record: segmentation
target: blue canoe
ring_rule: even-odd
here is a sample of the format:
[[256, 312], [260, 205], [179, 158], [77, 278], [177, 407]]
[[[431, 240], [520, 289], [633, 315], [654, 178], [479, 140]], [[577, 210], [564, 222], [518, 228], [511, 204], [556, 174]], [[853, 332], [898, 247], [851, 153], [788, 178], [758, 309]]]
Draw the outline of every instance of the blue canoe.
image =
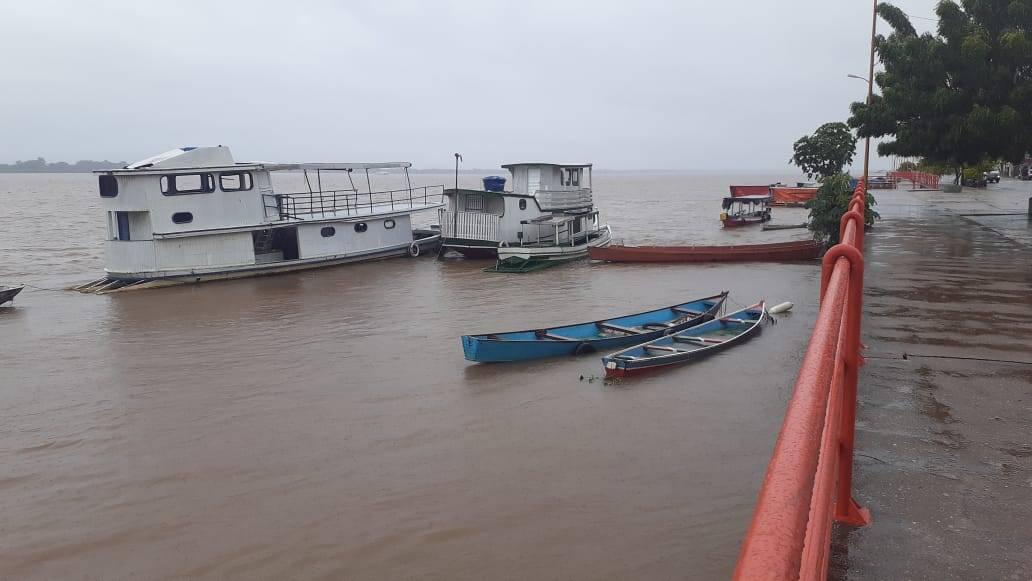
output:
[[745, 341], [755, 334], [760, 332], [762, 324], [767, 318], [766, 304], [762, 301], [753, 306], [734, 312], [677, 333], [666, 335], [646, 343], [634, 346], [602, 358], [606, 377], [623, 377], [690, 362], [728, 348]]
[[712, 320], [721, 310], [728, 295], [724, 293], [650, 311], [592, 322], [530, 330], [466, 336], [461, 337], [464, 355], [467, 360], [479, 362], [508, 362], [560, 356], [577, 355], [604, 350], [616, 349], [649, 341]]

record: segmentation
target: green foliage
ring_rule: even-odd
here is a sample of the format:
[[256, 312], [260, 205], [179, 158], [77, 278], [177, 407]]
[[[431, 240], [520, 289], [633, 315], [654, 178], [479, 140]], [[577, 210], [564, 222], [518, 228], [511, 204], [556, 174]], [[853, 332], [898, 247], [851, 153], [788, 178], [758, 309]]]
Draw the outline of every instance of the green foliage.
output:
[[807, 176], [812, 179], [816, 177], [824, 178], [841, 173], [844, 167], [852, 162], [855, 151], [856, 138], [845, 123], [837, 122], [823, 124], [812, 135], [802, 137], [795, 142], [793, 146], [794, 153], [789, 162], [799, 166]]
[[904, 12], [887, 3], [878, 4], [878, 14], [890, 25], [892, 33], [876, 38], [876, 48], [884, 69], [875, 79], [883, 94], [874, 96], [870, 104], [852, 103], [849, 124], [862, 137], [894, 136], [877, 146], [880, 155], [921, 156], [927, 163], [948, 166], [959, 177], [961, 168], [976, 165], [987, 159], [1021, 160], [1027, 151], [1032, 151], [1032, 0], [962, 0], [961, 6], [952, 0], [941, 0], [936, 9], [939, 20], [937, 34], [917, 34]]
[[909, 161], [905, 161], [900, 163], [896, 171], [901, 171], [905, 172], [910, 171], [918, 171], [918, 166], [915, 162]]
[[[807, 202], [805, 207], [809, 209], [809, 221], [808, 226], [816, 240], [831, 245], [837, 244], [839, 240], [839, 232], [841, 216], [847, 211], [853, 191], [850, 187], [850, 175], [840, 173], [825, 178], [814, 199]], [[876, 204], [875, 198], [868, 192], [866, 197], [865, 220], [865, 225], [870, 225], [881, 216], [871, 208]]]

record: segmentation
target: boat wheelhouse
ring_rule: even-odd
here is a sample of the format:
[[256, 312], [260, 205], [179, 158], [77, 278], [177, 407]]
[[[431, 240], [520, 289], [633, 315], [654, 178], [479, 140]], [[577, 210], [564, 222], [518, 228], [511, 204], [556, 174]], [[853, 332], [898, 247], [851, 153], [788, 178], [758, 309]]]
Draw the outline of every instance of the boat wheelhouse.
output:
[[446, 189], [447, 208], [438, 211], [444, 248], [457, 251], [468, 257], [496, 257], [500, 245], [519, 246], [525, 233], [525, 225], [538, 221], [585, 215], [594, 211], [591, 184], [592, 163], [519, 163], [502, 165], [512, 176], [512, 190], [504, 190], [505, 178], [485, 178], [485, 189]]
[[[183, 147], [113, 170], [97, 171], [100, 195], [107, 222], [106, 277], [76, 288], [83, 291], [102, 292], [145, 283], [193, 282], [273, 273], [404, 255], [419, 255], [423, 247], [439, 245], [439, 235], [430, 231], [413, 231], [410, 218], [413, 213], [443, 207], [443, 186], [412, 187], [408, 174], [409, 162], [373, 163], [236, 163], [227, 147]], [[404, 185], [397, 189], [375, 190], [370, 173], [388, 171], [404, 175]], [[296, 191], [277, 189], [271, 180], [274, 172], [295, 172], [286, 180], [305, 184]]]

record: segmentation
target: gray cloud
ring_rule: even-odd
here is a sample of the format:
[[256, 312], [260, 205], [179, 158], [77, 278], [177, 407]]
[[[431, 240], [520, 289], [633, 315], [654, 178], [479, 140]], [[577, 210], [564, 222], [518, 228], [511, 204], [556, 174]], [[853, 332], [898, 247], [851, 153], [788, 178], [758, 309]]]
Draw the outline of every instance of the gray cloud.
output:
[[[490, 2], [303, 1], [66, 2], [7, 2], [0, 10], [0, 50], [5, 57], [0, 105], [0, 162], [42, 155], [53, 160], [141, 158], [180, 145], [230, 144], [239, 159], [298, 160], [411, 160], [419, 167], [448, 167], [454, 150], [464, 153], [466, 167], [494, 167], [503, 162], [528, 159], [588, 160], [606, 168], [736, 169], [785, 167], [793, 140], [824, 122], [845, 119], [850, 100], [864, 98], [864, 83], [846, 78], [847, 73], [866, 75], [870, 4], [822, 0], [711, 2], [685, 1], [596, 2], [548, 1]], [[897, 2], [911, 14], [932, 16], [934, 0]], [[935, 23], [914, 21], [922, 31]]]

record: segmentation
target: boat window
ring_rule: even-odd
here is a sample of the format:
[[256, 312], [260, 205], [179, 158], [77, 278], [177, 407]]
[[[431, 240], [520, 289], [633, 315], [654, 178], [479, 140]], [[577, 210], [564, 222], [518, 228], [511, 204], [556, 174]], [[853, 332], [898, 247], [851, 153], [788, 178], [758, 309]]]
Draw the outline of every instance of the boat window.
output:
[[520, 210], [526, 210], [527, 206], [527, 202], [526, 199], [520, 199], [518, 204]]
[[484, 211], [485, 207], [485, 203], [484, 196], [477, 194], [467, 194], [466, 196], [465, 207], [466, 211]]
[[219, 181], [220, 189], [225, 192], [240, 191], [247, 191], [252, 189], [252, 177], [250, 172], [236, 172], [232, 173], [219, 173]]
[[118, 190], [117, 179], [112, 175], [100, 175], [98, 178], [99, 190], [100, 196], [109, 198], [118, 196]]
[[327, 237], [325, 238], [331, 237], [335, 235], [335, 228], [331, 226], [327, 226], [322, 228], [320, 232], [322, 237]]
[[188, 212], [177, 212], [172, 215], [172, 219], [173, 223], [178, 224], [184, 224], [192, 222], [193, 218], [192, 213]]
[[581, 175], [581, 168], [561, 168], [561, 181], [563, 186], [570, 186], [579, 187]]
[[160, 181], [162, 195], [168, 195], [194, 194], [201, 193], [211, 193], [215, 191], [214, 175], [207, 173], [201, 174], [180, 174], [166, 175], [162, 176]]
[[395, 228], [396, 224], [394, 220], [392, 219], [388, 219], [383, 222], [385, 229], [391, 229]]
[[366, 232], [368, 228], [367, 224], [363, 222], [359, 222], [354, 225], [354, 228], [355, 232], [361, 233], [362, 232]]

